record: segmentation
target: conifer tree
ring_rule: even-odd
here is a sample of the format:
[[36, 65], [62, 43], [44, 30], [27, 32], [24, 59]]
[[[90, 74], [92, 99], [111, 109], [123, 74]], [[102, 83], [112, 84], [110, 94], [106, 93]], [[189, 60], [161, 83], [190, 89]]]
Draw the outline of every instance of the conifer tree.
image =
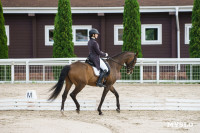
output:
[[3, 59], [8, 58], [8, 53], [7, 38], [5, 28], [5, 22], [3, 14], [2, 3], [1, 5], [1, 0], [0, 1], [0, 59]]
[[[190, 58], [200, 58], [200, 0], [194, 0], [192, 15], [192, 27], [190, 31], [190, 41], [189, 48]], [[195, 80], [200, 80], [200, 66], [192, 66], [192, 79]], [[187, 73], [187, 75], [190, 75], [190, 73]]]
[[74, 57], [75, 56], [74, 51], [74, 45], [72, 41], [72, 16], [71, 11], [70, 0], [59, 0], [58, 3], [58, 11], [55, 18], [54, 25], [55, 26], [53, 38], [54, 39], [53, 50], [53, 57], [56, 58]]
[[194, 2], [192, 14], [192, 27], [190, 33], [190, 42], [189, 49], [190, 57], [193, 58], [200, 58], [200, 0], [194, 0]]
[[141, 42], [141, 23], [140, 18], [139, 5], [137, 0], [125, 0], [125, 3], [123, 17], [123, 28], [124, 26], [123, 35], [123, 42], [122, 51], [134, 51], [135, 53], [138, 52], [138, 57], [140, 58], [142, 57]]

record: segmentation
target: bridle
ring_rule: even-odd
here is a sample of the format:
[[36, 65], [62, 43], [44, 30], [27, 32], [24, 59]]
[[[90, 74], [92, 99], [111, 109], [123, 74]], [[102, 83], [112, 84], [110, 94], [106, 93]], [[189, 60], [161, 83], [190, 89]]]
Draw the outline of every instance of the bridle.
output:
[[124, 67], [129, 71], [135, 67], [134, 65], [133, 67], [133, 64], [136, 60], [136, 56], [134, 54], [134, 59], [127, 65], [121, 64], [116, 61], [111, 57], [107, 57], [107, 59], [109, 59], [116, 63], [117, 64]]

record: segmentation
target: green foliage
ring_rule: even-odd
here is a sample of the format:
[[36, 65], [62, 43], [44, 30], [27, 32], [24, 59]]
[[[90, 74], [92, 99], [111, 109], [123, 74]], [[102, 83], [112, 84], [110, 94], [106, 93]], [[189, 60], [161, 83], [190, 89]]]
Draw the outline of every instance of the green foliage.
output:
[[186, 67], [186, 72], [188, 80], [191, 80], [189, 79], [194, 80], [200, 80], [200, 65], [194, 65], [196, 66], [190, 65], [192, 66], [188, 65]]
[[4, 19], [2, 5], [0, 0], [0, 59], [3, 59], [8, 58], [8, 49], [7, 42], [7, 38], [5, 30], [5, 25], [4, 27], [5, 22]]
[[5, 65], [0, 65], [0, 81], [11, 81], [11, 66]]
[[141, 23], [140, 18], [139, 5], [137, 0], [125, 0], [125, 4], [123, 18], [123, 28], [124, 26], [123, 35], [123, 42], [122, 51], [134, 51], [135, 53], [137, 52], [139, 53], [138, 56], [140, 58], [142, 57], [141, 42]]
[[[1, 0], [0, 1], [0, 59], [4, 59], [8, 58], [8, 53], [7, 38], [5, 28], [5, 22], [3, 14], [2, 3], [1, 5]], [[0, 66], [0, 81], [7, 81], [11, 80], [11, 78], [10, 74], [11, 74], [10, 70], [10, 66]]]
[[192, 15], [192, 28], [190, 32], [190, 43], [189, 47], [190, 57], [193, 58], [200, 58], [200, 0], [194, 0], [194, 5]]
[[53, 68], [53, 72], [54, 80], [58, 80], [60, 76], [60, 74], [63, 68], [63, 66], [53, 66], [52, 70]]
[[[57, 13], [55, 18], [54, 25], [55, 27], [53, 36], [54, 40], [53, 49], [53, 58], [61, 58], [69, 57], [73, 57], [77, 56], [74, 54], [74, 45], [72, 41], [73, 37], [72, 36], [72, 18], [70, 2], [69, 0], [59, 0], [58, 3], [58, 13]], [[60, 73], [62, 67], [60, 66], [54, 66], [53, 69], [54, 78], [57, 80], [59, 79]]]
[[56, 15], [54, 23], [55, 26], [53, 38], [54, 38], [53, 51], [53, 57], [56, 58], [74, 57], [75, 57], [74, 50], [74, 45], [72, 41], [72, 18], [70, 2], [69, 0], [59, 0], [58, 3], [58, 12]]
[[126, 73], [126, 69], [124, 68], [123, 67], [120, 71], [121, 75], [121, 79], [119, 80], [140, 80], [140, 66], [135, 66], [135, 68], [133, 70], [133, 74], [129, 75]]

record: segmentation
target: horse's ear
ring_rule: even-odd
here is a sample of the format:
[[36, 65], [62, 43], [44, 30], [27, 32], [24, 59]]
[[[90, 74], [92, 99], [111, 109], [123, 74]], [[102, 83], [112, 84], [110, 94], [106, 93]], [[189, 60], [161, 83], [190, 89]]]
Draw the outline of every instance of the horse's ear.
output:
[[138, 51], [135, 56], [137, 57], [138, 55]]

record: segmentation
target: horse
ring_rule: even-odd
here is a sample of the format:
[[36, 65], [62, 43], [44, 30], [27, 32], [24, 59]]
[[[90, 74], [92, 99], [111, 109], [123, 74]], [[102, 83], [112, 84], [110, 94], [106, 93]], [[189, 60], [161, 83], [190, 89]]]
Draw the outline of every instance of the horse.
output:
[[[75, 104], [77, 109], [76, 110], [78, 114], [80, 110], [80, 105], [77, 100], [76, 97], [79, 92], [87, 85], [94, 86], [96, 86], [96, 84], [98, 77], [94, 75], [94, 72], [92, 66], [87, 63], [77, 61], [77, 62], [64, 66], [62, 70], [58, 81], [49, 91], [53, 91], [50, 96], [48, 100], [52, 101], [56, 99], [61, 91], [64, 83], [64, 80], [66, 84], [64, 92], [62, 95], [61, 113], [62, 112], [64, 111], [64, 104], [66, 100], [68, 93], [70, 89], [73, 84], [75, 85], [75, 89], [72, 91], [70, 95], [73, 100]], [[128, 52], [123, 52], [121, 53], [116, 55], [112, 57], [108, 57], [106, 60], [110, 67], [110, 74], [103, 80], [106, 80], [105, 86], [103, 92], [97, 111], [99, 112], [99, 115], [102, 115], [101, 107], [108, 92], [109, 91], [110, 91], [115, 95], [116, 99], [117, 112], [120, 112], [119, 94], [118, 93], [113, 86], [120, 74], [120, 71], [123, 66], [127, 69], [126, 72], [129, 75], [133, 73], [133, 70], [137, 60], [138, 53]]]

